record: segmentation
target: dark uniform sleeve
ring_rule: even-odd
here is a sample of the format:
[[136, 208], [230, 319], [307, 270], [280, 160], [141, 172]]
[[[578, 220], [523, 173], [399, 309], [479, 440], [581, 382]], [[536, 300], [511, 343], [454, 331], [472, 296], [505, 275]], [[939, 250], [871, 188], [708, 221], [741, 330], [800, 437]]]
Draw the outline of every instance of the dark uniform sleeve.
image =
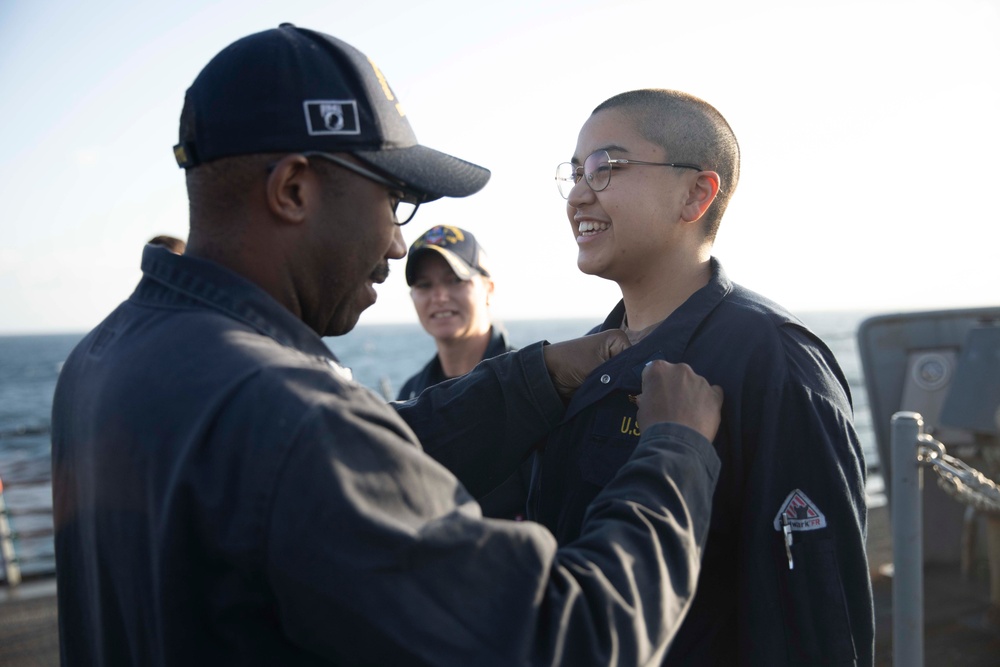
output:
[[651, 664], [662, 657], [693, 596], [720, 463], [709, 442], [692, 430], [671, 423], [649, 427], [631, 459], [593, 503], [579, 540], [558, 550], [554, 537], [538, 524], [483, 519], [475, 502], [450, 472], [425, 454], [396, 413], [364, 389], [352, 385], [324, 393], [291, 435], [287, 457], [274, 476], [265, 547], [268, 588], [275, 598], [276, 618], [291, 641], [307, 652], [342, 665], [566, 665]]
[[564, 413], [565, 407], [552, 385], [545, 367], [541, 343], [536, 343], [521, 350], [481, 362], [469, 374], [428, 388], [417, 399], [392, 404], [418, 437], [426, 452], [453, 472], [474, 497], [479, 498], [495, 488], [509, 476], [528, 455], [531, 447], [556, 426]]
[[874, 624], [870, 578], [865, 550], [866, 522], [864, 458], [853, 426], [849, 399], [838, 372], [826, 366], [822, 353], [809, 346], [792, 344], [784, 379], [765, 391], [752, 470], [748, 471], [739, 558], [744, 565], [740, 574], [740, 664], [765, 666], [784, 665], [872, 665]]

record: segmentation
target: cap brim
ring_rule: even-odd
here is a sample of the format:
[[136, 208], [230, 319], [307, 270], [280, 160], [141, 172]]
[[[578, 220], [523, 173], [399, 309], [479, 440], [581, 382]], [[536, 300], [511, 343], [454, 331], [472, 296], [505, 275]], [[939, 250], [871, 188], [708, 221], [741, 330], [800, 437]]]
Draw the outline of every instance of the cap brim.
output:
[[416, 278], [415, 273], [417, 260], [422, 256], [430, 252], [436, 252], [444, 258], [458, 278], [464, 281], [471, 280], [474, 274], [478, 272], [473, 269], [460, 257], [448, 249], [433, 245], [426, 245], [410, 253], [407, 259], [407, 263], [405, 269], [407, 284], [412, 286]]
[[423, 201], [431, 201], [444, 197], [465, 197], [481, 190], [487, 183], [491, 174], [488, 169], [421, 145], [411, 147], [373, 151], [356, 150], [351, 152], [359, 158], [398, 180], [406, 187], [424, 196]]

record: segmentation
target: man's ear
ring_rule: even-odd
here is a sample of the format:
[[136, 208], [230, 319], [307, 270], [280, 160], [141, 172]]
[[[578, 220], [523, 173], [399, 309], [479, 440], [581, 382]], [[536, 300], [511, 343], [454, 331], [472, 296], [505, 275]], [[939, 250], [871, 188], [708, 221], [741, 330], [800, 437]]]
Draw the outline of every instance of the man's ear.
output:
[[489, 306], [495, 291], [495, 284], [491, 277], [482, 276], [482, 280], [484, 281], [486, 289], [486, 305]]
[[306, 157], [299, 154], [292, 154], [286, 156], [273, 165], [268, 176], [266, 190], [267, 205], [271, 213], [290, 224], [302, 224], [308, 217], [308, 211], [314, 204], [314, 200], [320, 193], [317, 173], [310, 168]]
[[682, 217], [685, 222], [695, 222], [703, 216], [718, 194], [721, 180], [717, 172], [711, 171], [702, 171], [697, 174], [697, 178], [693, 181], [689, 189], [687, 199], [682, 210]]

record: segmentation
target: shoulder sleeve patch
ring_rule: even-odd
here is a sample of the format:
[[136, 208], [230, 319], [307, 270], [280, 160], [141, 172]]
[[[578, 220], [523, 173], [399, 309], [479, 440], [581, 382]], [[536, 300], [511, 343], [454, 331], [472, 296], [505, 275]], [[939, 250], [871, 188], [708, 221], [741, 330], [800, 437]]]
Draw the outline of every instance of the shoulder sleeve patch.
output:
[[791, 531], [807, 531], [825, 528], [827, 524], [825, 516], [803, 491], [795, 489], [786, 497], [774, 519], [773, 526], [776, 531], [782, 531], [782, 515], [786, 518]]

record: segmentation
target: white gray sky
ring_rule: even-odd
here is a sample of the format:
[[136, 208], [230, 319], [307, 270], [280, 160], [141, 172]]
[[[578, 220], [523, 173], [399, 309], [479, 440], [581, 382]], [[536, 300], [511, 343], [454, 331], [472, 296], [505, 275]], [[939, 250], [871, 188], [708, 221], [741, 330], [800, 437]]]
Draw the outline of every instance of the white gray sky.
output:
[[[555, 164], [571, 157], [579, 128], [593, 107], [612, 94], [639, 87], [679, 88], [709, 100], [728, 118], [742, 144], [743, 177], [721, 228], [715, 252], [733, 279], [797, 311], [853, 310], [898, 311], [993, 305], [1000, 301], [999, 215], [994, 193], [1000, 178], [1000, 0], [725, 2], [514, 0], [491, 4], [460, 0], [367, 2], [222, 0], [165, 2], [1, 0], [0, 10], [0, 115], [3, 119], [0, 188], [5, 202], [0, 250], [0, 333], [85, 332], [128, 295], [138, 279], [141, 245], [156, 233], [187, 236], [184, 178], [171, 156], [184, 91], [211, 56], [239, 37], [288, 21], [335, 35], [357, 46], [379, 65], [403, 103], [420, 142], [486, 166], [495, 174], [481, 194], [424, 206], [403, 233], [408, 243], [433, 224], [455, 224], [473, 232], [490, 253], [499, 283], [494, 313], [505, 320], [603, 316], [617, 300], [616, 285], [577, 272], [575, 245], [553, 179]], [[379, 302], [362, 316], [362, 323], [415, 321], [399, 262], [392, 277], [379, 290]]]

